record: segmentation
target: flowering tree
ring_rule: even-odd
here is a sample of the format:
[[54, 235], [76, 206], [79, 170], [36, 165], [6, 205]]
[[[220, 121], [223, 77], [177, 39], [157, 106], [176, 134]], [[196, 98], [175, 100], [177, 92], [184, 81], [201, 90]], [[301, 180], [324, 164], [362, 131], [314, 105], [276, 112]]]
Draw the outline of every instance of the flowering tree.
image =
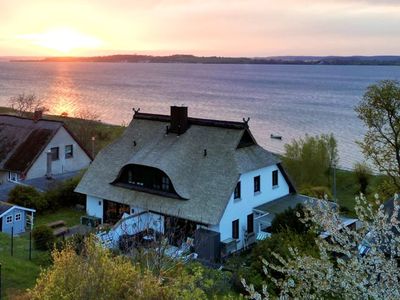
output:
[[[400, 299], [400, 274], [397, 260], [400, 256], [399, 202], [396, 195], [393, 201], [393, 210], [389, 215], [376, 195], [376, 202], [371, 204], [363, 195], [356, 198], [356, 212], [359, 220], [363, 222], [363, 229], [358, 231], [343, 226], [337, 211], [324, 200], [313, 206], [307, 205], [306, 215], [304, 221], [311, 221], [318, 225], [322, 231], [330, 232], [330, 237], [326, 240], [319, 238], [315, 239], [319, 249], [319, 257], [314, 257], [301, 254], [295, 249], [289, 249], [291, 254], [289, 259], [283, 259], [280, 255], [274, 254], [279, 263], [272, 263], [263, 259], [264, 272], [270, 279], [270, 286], [264, 285], [261, 292], [255, 290], [253, 285], [242, 281], [248, 293], [248, 298], [257, 300], [274, 298], [276, 293], [280, 299], [333, 299]], [[281, 273], [280, 279], [273, 278], [270, 274], [271, 270]], [[361, 253], [360, 248], [369, 250]]]

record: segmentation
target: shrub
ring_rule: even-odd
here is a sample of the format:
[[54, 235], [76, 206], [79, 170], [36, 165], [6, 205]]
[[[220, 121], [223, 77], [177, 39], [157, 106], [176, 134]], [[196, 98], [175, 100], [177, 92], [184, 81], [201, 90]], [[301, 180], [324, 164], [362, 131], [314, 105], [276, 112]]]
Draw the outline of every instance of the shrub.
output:
[[157, 277], [147, 269], [141, 269], [138, 264], [133, 264], [126, 256], [114, 256], [111, 252], [96, 244], [93, 239], [88, 238], [84, 243], [84, 248], [81, 254], [77, 254], [73, 246], [68, 245], [61, 251], [54, 250], [52, 254], [54, 264], [42, 272], [36, 282], [35, 287], [28, 291], [29, 299], [62, 299], [66, 300], [73, 299], [133, 299], [137, 300], [154, 299], [163, 299], [167, 300], [178, 299], [187, 299], [202, 300], [207, 298], [203, 291], [196, 287], [194, 283], [195, 278], [187, 273], [183, 268], [172, 269], [169, 277]]
[[328, 197], [328, 199], [332, 199], [333, 197], [330, 189], [326, 186], [313, 186], [315, 187], [309, 186], [304, 186], [300, 191], [300, 193], [308, 196], [313, 197], [320, 199], [325, 199], [325, 197]]
[[[307, 232], [310, 228], [311, 224], [309, 223], [303, 223], [301, 220], [302, 217], [304, 217], [304, 208], [302, 204], [297, 204], [295, 208], [290, 207], [281, 213], [277, 214], [271, 224], [271, 232], [276, 233], [289, 230], [296, 233], [302, 234]], [[297, 216], [299, 213], [300, 217]]]
[[354, 174], [357, 181], [359, 185], [359, 191], [364, 194], [366, 194], [368, 185], [369, 185], [371, 177], [371, 171], [369, 167], [364, 163], [356, 163], [354, 166]]
[[[269, 283], [270, 278], [265, 278], [263, 271], [262, 257], [268, 261], [277, 262], [276, 258], [274, 257], [273, 253], [277, 253], [283, 257], [288, 258], [290, 255], [289, 248], [297, 248], [301, 254], [313, 256], [318, 256], [318, 249], [315, 243], [315, 235], [311, 232], [300, 234], [286, 230], [278, 233], [274, 233], [271, 237], [257, 243], [252, 249], [250, 254], [246, 256], [234, 256], [229, 259], [226, 266], [233, 271], [233, 286], [237, 292], [241, 293], [245, 292], [243, 285], [241, 281], [244, 278], [246, 282], [250, 282], [254, 285], [256, 289], [262, 289], [262, 287], [265, 282]], [[278, 279], [280, 278], [279, 275], [270, 270], [271, 275]], [[272, 290], [270, 292], [275, 293]]]
[[74, 190], [81, 178], [81, 176], [78, 176], [60, 183], [58, 186], [48, 191], [43, 195], [50, 209], [54, 210], [60, 207], [71, 206], [78, 204], [85, 204], [85, 197], [83, 194], [75, 193]]
[[55, 241], [55, 237], [53, 233], [52, 229], [44, 225], [42, 225], [37, 227], [33, 229], [32, 236], [34, 241], [34, 245], [36, 249], [46, 251], [52, 249]]
[[9, 195], [9, 199], [11, 203], [29, 208], [36, 209], [39, 213], [47, 208], [48, 204], [46, 200], [41, 193], [34, 188], [29, 186], [19, 185], [10, 191]]
[[192, 262], [186, 266], [188, 273], [196, 278], [195, 282], [197, 287], [204, 291], [210, 299], [214, 296], [220, 295], [224, 295], [228, 294], [231, 289], [232, 281], [232, 275], [230, 272], [218, 270], [206, 267], [201, 264], [197, 262]]

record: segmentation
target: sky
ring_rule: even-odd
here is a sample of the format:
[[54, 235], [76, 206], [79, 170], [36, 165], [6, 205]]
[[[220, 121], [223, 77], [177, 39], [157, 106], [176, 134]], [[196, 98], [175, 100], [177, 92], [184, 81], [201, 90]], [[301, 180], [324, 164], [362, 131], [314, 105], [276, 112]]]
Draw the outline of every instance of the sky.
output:
[[261, 57], [280, 55], [400, 55], [400, 0], [169, 0], [38, 0], [0, 0], [0, 56], [79, 56], [106, 55], [119, 53], [168, 55], [178, 53], [182, 54]]

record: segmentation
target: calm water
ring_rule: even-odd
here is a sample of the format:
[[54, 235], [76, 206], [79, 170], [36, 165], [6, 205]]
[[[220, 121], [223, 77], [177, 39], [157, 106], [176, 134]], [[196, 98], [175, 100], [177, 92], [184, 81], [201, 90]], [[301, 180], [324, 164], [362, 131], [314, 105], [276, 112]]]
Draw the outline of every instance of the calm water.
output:
[[[45, 100], [52, 113], [59, 114], [66, 112], [71, 116], [88, 109], [97, 113], [103, 121], [117, 124], [128, 123], [132, 116], [132, 108], [140, 107], [142, 112], [150, 112], [168, 114], [170, 104], [184, 104], [189, 106], [190, 116], [241, 121], [243, 117], [250, 117], [250, 126], [258, 142], [270, 150], [282, 153], [284, 143], [307, 134], [334, 133], [339, 142], [340, 164], [344, 167], [351, 167], [354, 162], [363, 159], [355, 140], [361, 139], [365, 130], [355, 114], [353, 108], [361, 98], [366, 87], [380, 79], [400, 79], [400, 67], [374, 66], [308, 66], [274, 65], [212, 65], [190, 64], [126, 64], [88, 63], [13, 63], [1, 62], [0, 67], [0, 105], [6, 105], [10, 97], [22, 93], [34, 93]], [[283, 141], [271, 140], [270, 133], [283, 135]]]

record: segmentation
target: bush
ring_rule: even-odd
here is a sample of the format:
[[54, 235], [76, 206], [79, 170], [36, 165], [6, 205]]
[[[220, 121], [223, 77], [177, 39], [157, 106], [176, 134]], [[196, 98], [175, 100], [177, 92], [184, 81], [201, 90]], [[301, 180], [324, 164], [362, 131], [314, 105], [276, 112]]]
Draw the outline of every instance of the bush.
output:
[[74, 190], [81, 178], [81, 176], [78, 176], [60, 183], [58, 186], [44, 193], [44, 197], [50, 209], [55, 210], [61, 207], [72, 206], [78, 204], [85, 204], [85, 197], [83, 194], [75, 193]]
[[[286, 231], [288, 230], [300, 234], [307, 233], [310, 228], [312, 224], [308, 223], [303, 223], [301, 220], [302, 217], [304, 217], [304, 208], [302, 204], [297, 204], [295, 208], [290, 207], [281, 213], [277, 214], [271, 224], [271, 233], [277, 233], [282, 231]], [[299, 213], [300, 217], [297, 216]]]
[[46, 200], [41, 193], [34, 188], [29, 186], [19, 185], [12, 189], [9, 194], [9, 198], [10, 202], [24, 207], [36, 209], [36, 211], [40, 213], [47, 208], [48, 204]]
[[332, 199], [333, 197], [330, 189], [326, 186], [313, 186], [315, 187], [309, 186], [304, 186], [300, 191], [300, 193], [308, 196], [320, 199], [325, 199], [325, 197], [328, 197], [328, 199]]
[[229, 293], [231, 289], [232, 283], [232, 275], [230, 272], [218, 270], [206, 267], [201, 264], [197, 262], [192, 262], [186, 266], [188, 273], [196, 278], [195, 283], [198, 288], [205, 292], [210, 299], [214, 296], [220, 295], [225, 295]]
[[364, 163], [356, 163], [354, 166], [354, 174], [357, 181], [359, 185], [359, 192], [363, 193], [365, 195], [367, 191], [367, 188], [370, 182], [371, 176], [371, 171], [369, 167]]
[[133, 299], [137, 300], [154, 299], [163, 299], [167, 300], [178, 299], [187, 299], [202, 300], [207, 298], [203, 291], [196, 287], [194, 281], [198, 279], [187, 273], [184, 268], [175, 268], [161, 277], [157, 277], [147, 269], [142, 269], [124, 256], [114, 256], [111, 252], [95, 243], [94, 239], [90, 238], [84, 242], [84, 247], [81, 254], [77, 254], [73, 246], [68, 245], [61, 251], [54, 250], [52, 254], [53, 264], [41, 273], [34, 287], [28, 291], [29, 299], [62, 299], [66, 300], [73, 299]]
[[32, 231], [32, 235], [34, 242], [34, 246], [37, 250], [41, 250], [46, 251], [52, 249], [55, 241], [56, 239], [53, 233], [52, 229], [44, 225], [42, 225], [37, 227]]
[[[304, 234], [299, 234], [289, 231], [282, 231], [271, 235], [271, 237], [256, 244], [246, 262], [238, 266], [238, 272], [234, 275], [238, 278], [235, 281], [235, 286], [239, 292], [243, 292], [244, 290], [243, 286], [240, 281], [241, 278], [245, 278], [246, 282], [254, 284], [256, 289], [261, 289], [263, 284], [266, 280], [263, 271], [263, 267], [262, 258], [270, 262], [279, 263], [273, 253], [277, 253], [284, 258], [289, 258], [290, 255], [289, 248], [295, 248], [299, 251], [300, 255], [309, 255], [314, 257], [318, 257], [318, 249], [315, 243], [315, 234], [311, 232]], [[280, 274], [270, 270], [270, 275], [277, 279], [280, 279]], [[270, 283], [269, 286], [273, 286]], [[273, 293], [275, 291], [269, 291]]]

